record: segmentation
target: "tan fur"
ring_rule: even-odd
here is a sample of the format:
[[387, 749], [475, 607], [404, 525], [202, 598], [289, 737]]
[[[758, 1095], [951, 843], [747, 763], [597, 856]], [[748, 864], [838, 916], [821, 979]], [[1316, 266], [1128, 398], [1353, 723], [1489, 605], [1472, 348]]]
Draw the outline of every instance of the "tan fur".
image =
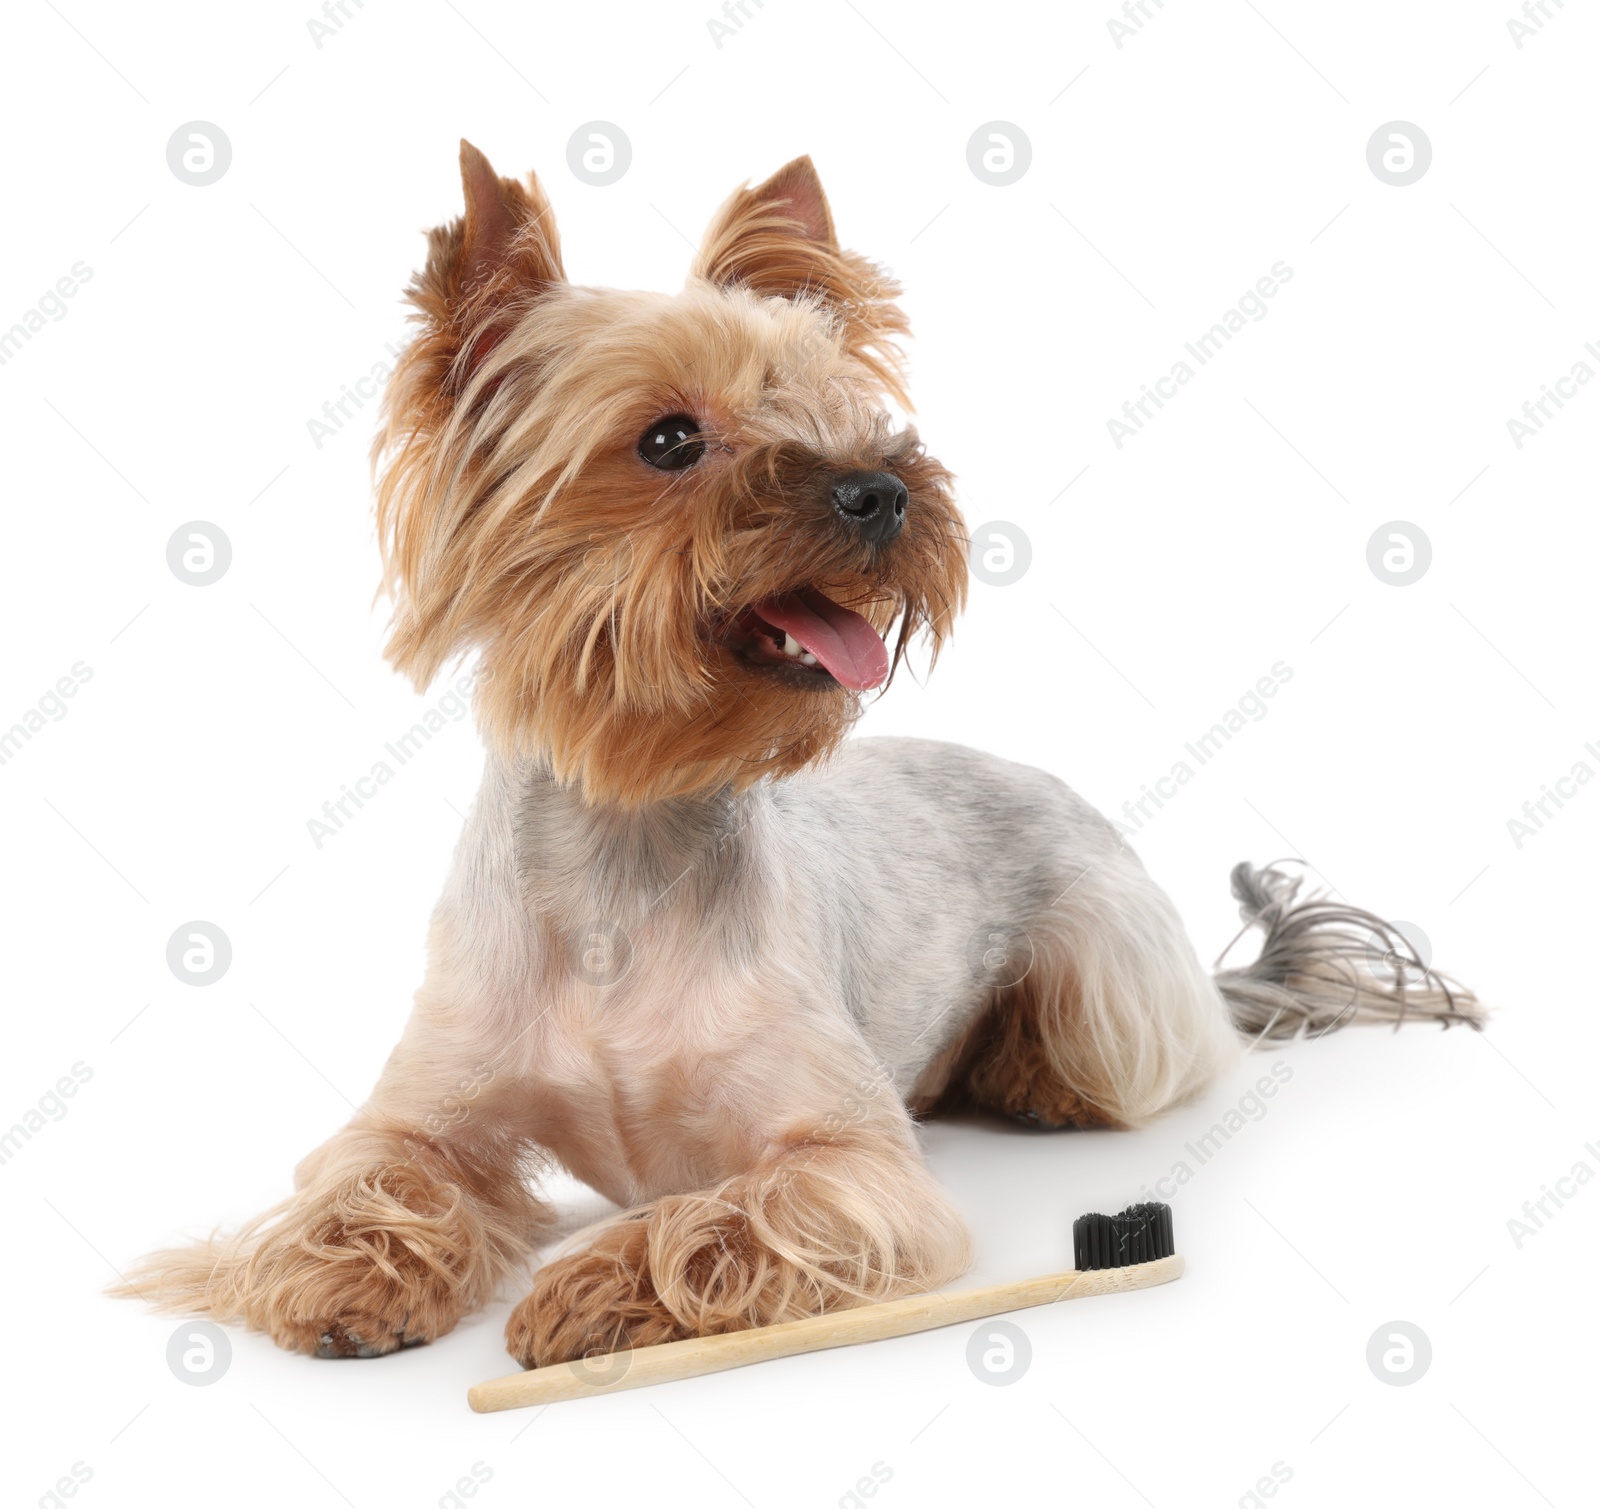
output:
[[[484, 733], [503, 754], [536, 752], [593, 798], [636, 804], [795, 771], [836, 746], [860, 710], [843, 690], [796, 699], [788, 689], [749, 683], [716, 651], [715, 634], [727, 614], [763, 597], [810, 584], [897, 636], [896, 659], [920, 631], [935, 653], [965, 597], [964, 537], [944, 469], [924, 454], [912, 430], [891, 435], [878, 397], [897, 386], [882, 343], [905, 323], [864, 260], [837, 251], [820, 191], [826, 242], [812, 242], [759, 191], [740, 191], [715, 223], [688, 289], [676, 297], [574, 288], [561, 281], [559, 252], [541, 192], [481, 171], [464, 151], [465, 190], [489, 203], [433, 237], [428, 270], [411, 290], [421, 329], [390, 382], [378, 450], [378, 528], [397, 609], [388, 657], [423, 686], [451, 656], [479, 648], [484, 679], [475, 704]], [[911, 489], [906, 531], [888, 560], [842, 534], [825, 510], [797, 520], [793, 494], [848, 468], [889, 468]], [[632, 446], [647, 424], [676, 408], [696, 414], [711, 432], [711, 455], [690, 473], [654, 473], [639, 465]], [[787, 186], [812, 174], [804, 158], [779, 175]]]
[[[1050, 1123], [1136, 1126], [1198, 1092], [1240, 1051], [1223, 996], [1196, 959], [1173, 908], [1103, 818], [1056, 779], [970, 750], [913, 741], [844, 740], [862, 697], [826, 671], [802, 673], [778, 632], [752, 660], [748, 610], [779, 594], [818, 590], [893, 637], [893, 666], [919, 637], [936, 653], [964, 599], [966, 542], [948, 474], [884, 408], [901, 389], [893, 284], [837, 241], [821, 183], [804, 157], [725, 203], [679, 296], [580, 288], [567, 283], [554, 218], [536, 179], [506, 180], [463, 143], [464, 215], [430, 234], [427, 265], [410, 288], [417, 331], [390, 383], [377, 450], [379, 540], [395, 608], [388, 657], [421, 686], [454, 655], [479, 655], [475, 709], [490, 746], [483, 782], [430, 928], [428, 970], [409, 1021], [366, 1106], [298, 1168], [292, 1196], [235, 1235], [153, 1255], [132, 1269], [122, 1292], [262, 1329], [285, 1347], [327, 1356], [376, 1355], [442, 1335], [517, 1273], [554, 1224], [529, 1181], [557, 1163], [624, 1208], [542, 1266], [507, 1328], [507, 1347], [524, 1364], [760, 1325], [942, 1285], [968, 1263], [966, 1230], [924, 1165], [910, 1111], [972, 1104]], [[1268, 959], [1225, 976], [1233, 998], [1282, 1027], [1304, 1004], [1307, 961], [1328, 953], [1328, 908], [1310, 913], [1254, 871], [1241, 895], [1269, 926]], [[887, 472], [907, 490], [901, 532], [875, 539], [834, 491], [855, 471]], [[997, 992], [968, 948], [998, 924], [1030, 937], [1032, 968]], [[686, 471], [656, 470], [637, 450], [645, 430], [681, 413], [705, 448]], [[871, 656], [881, 649], [834, 609]]]
[[151, 1254], [133, 1266], [113, 1292], [144, 1298], [159, 1308], [245, 1323], [290, 1350], [339, 1356], [374, 1355], [435, 1339], [488, 1299], [521, 1259], [544, 1223], [543, 1206], [527, 1191], [517, 1150], [422, 1144], [414, 1132], [364, 1134], [354, 1125], [301, 1166], [294, 1195], [229, 1237]]
[[527, 1182], [550, 1157], [528, 1138], [508, 1046], [460, 1006], [482, 996], [461, 954], [483, 950], [459, 933], [446, 902], [435, 919], [428, 976], [407, 1029], [368, 1101], [345, 1128], [299, 1163], [292, 1195], [234, 1234], [148, 1255], [132, 1266], [112, 1292], [141, 1297], [159, 1308], [242, 1322], [291, 1350], [336, 1355], [374, 1355], [440, 1336], [493, 1295], [548, 1229], [549, 1213]]
[[877, 381], [909, 411], [911, 404], [904, 386], [898, 339], [908, 333], [908, 322], [894, 300], [900, 287], [867, 259], [839, 247], [827, 203], [809, 156], [793, 161], [756, 188], [736, 191], [719, 211], [708, 230], [693, 269], [694, 276], [723, 287], [743, 286], [758, 294], [792, 298], [803, 295], [821, 302], [833, 312], [839, 327], [843, 349], [867, 367]]
[[938, 1286], [967, 1267], [970, 1243], [959, 1217], [927, 1173], [905, 1135], [853, 1129], [796, 1136], [785, 1149], [751, 1169], [702, 1191], [664, 1196], [585, 1233], [581, 1247], [544, 1265], [507, 1325], [507, 1347], [523, 1366], [532, 1367], [591, 1353], [770, 1324]]
[[[454, 654], [481, 652], [476, 714], [498, 756], [533, 761], [618, 813], [792, 773], [833, 749], [859, 712], [859, 698], [840, 688], [801, 695], [740, 674], [717, 639], [729, 613], [775, 593], [811, 585], [897, 635], [895, 663], [918, 633], [936, 650], [965, 595], [964, 538], [946, 474], [908, 430], [892, 433], [880, 399], [903, 394], [894, 339], [906, 329], [891, 282], [836, 242], [825, 197], [807, 158], [723, 206], [680, 297], [579, 289], [567, 284], [553, 214], [537, 179], [504, 179], [463, 142], [464, 215], [430, 234], [427, 263], [409, 290], [417, 329], [390, 384], [375, 456], [385, 581], [397, 601], [389, 657], [422, 686]], [[295, 1350], [367, 1355], [442, 1334], [513, 1271], [548, 1225], [525, 1176], [551, 1156], [623, 1203], [655, 1199], [544, 1271], [511, 1326], [513, 1350], [530, 1362], [575, 1354], [604, 1336], [646, 1337], [741, 1326], [944, 1281], [966, 1263], [961, 1224], [925, 1173], [899, 1098], [874, 1092], [862, 1113], [834, 1110], [841, 1045], [833, 1028], [798, 1036], [784, 988], [708, 976], [680, 941], [689, 913], [639, 920], [634, 945], [693, 965], [680, 981], [664, 963], [649, 974], [647, 1015], [611, 996], [605, 1016], [569, 966], [588, 876], [575, 873], [570, 895], [514, 883], [496, 894], [531, 911], [486, 917], [476, 894], [447, 894], [434, 921], [430, 969], [407, 1033], [358, 1118], [299, 1168], [295, 1195], [231, 1238], [152, 1255], [130, 1273], [131, 1288], [163, 1306], [243, 1321]], [[911, 493], [906, 529], [887, 558], [851, 538], [824, 505], [807, 519], [794, 504], [848, 468], [892, 469]], [[698, 415], [711, 452], [691, 474], [650, 472], [633, 453], [644, 426], [674, 409]], [[770, 1065], [749, 1044], [783, 1045], [785, 1093], [772, 1093]], [[696, 1030], [653, 1009], [662, 997], [695, 1001]], [[739, 1088], [768, 1102], [760, 1116], [726, 1114]], [[515, 954], [534, 939], [542, 966], [529, 976]], [[876, 1084], [869, 1058], [854, 1076]]]
[[932, 1068], [910, 1103], [920, 1114], [933, 1116], [968, 1110], [991, 1111], [1024, 1122], [1055, 1128], [1119, 1124], [1112, 1112], [1095, 1105], [1063, 1078], [1058, 1052], [1053, 1050], [1061, 1035], [1052, 1017], [1059, 1002], [1025, 982], [996, 992], [993, 1002]]
[[[1052, 905], [1030, 930], [1031, 965], [1017, 982], [994, 990], [984, 1010], [925, 1072], [909, 1099], [922, 1115], [978, 1108], [1042, 1126], [1138, 1126], [1201, 1091], [1238, 1052], [1227, 1023], [1207, 1007], [1208, 982], [1186, 948], [1180, 921], [1166, 896], [1149, 884], [1129, 852], [1119, 847], [1113, 859], [1088, 865], [1069, 891], [1076, 906]], [[1152, 968], [1156, 959], [1182, 960], [1182, 970]]]

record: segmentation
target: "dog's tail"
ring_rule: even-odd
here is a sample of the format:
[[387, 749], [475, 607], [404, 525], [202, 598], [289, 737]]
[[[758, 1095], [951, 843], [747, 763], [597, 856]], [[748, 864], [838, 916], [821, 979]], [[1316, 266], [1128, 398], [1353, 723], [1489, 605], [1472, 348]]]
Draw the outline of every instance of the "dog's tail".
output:
[[[1219, 959], [1215, 979], [1239, 1031], [1251, 1039], [1319, 1036], [1353, 1022], [1388, 1022], [1397, 1026], [1409, 1019], [1483, 1027], [1486, 1011], [1472, 992], [1430, 967], [1404, 933], [1371, 912], [1314, 895], [1299, 899], [1302, 878], [1273, 865], [1258, 868], [1243, 862], [1233, 869], [1230, 883], [1245, 925]], [[1265, 932], [1259, 958], [1243, 968], [1221, 968], [1228, 951], [1254, 926]]]

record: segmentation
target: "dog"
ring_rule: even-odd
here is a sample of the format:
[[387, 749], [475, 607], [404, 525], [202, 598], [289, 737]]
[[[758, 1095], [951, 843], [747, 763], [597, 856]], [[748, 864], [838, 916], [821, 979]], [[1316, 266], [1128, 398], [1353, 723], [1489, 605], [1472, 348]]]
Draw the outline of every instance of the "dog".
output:
[[919, 1152], [916, 1119], [962, 1107], [1044, 1127], [1136, 1127], [1205, 1090], [1254, 1038], [1317, 1034], [1356, 1019], [1481, 1023], [1476, 997], [1429, 968], [1395, 929], [1372, 914], [1312, 896], [1282, 867], [1234, 870], [1243, 921], [1266, 932], [1259, 960], [1212, 974], [1202, 967], [1173, 906], [1111, 824], [1055, 777], [958, 746], [845, 735], [915, 644], [936, 655], [964, 601], [968, 544], [948, 473], [886, 406], [909, 408], [898, 343], [908, 330], [890, 278], [839, 243], [818, 173], [804, 156], [722, 205], [677, 296], [569, 284], [551, 206], [536, 178], [505, 179], [463, 141], [464, 214], [430, 233], [426, 265], [408, 290], [416, 329], [390, 381], [375, 456], [379, 537], [394, 615], [387, 657], [420, 687], [460, 655], [478, 655], [474, 710], [489, 749], [484, 779], [430, 926], [428, 969], [409, 1021], [366, 1105], [296, 1169], [294, 1194], [239, 1234], [147, 1257], [120, 1287], [166, 1308], [244, 1322], [299, 1353], [368, 1357], [436, 1339], [497, 1293], [553, 1231], [537, 1176], [558, 1164], [621, 1207], [538, 1268], [506, 1327], [507, 1350], [524, 1368], [794, 1319], [945, 1285], [969, 1265], [969, 1233]]

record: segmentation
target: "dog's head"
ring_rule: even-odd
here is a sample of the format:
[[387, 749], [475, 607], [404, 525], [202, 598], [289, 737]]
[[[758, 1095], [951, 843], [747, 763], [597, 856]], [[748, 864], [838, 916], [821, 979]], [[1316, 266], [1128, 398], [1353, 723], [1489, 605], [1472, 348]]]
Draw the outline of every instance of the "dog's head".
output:
[[882, 686], [919, 632], [936, 651], [966, 593], [965, 538], [945, 472], [908, 429], [894, 430], [883, 400], [905, 400], [894, 341], [906, 328], [892, 281], [837, 243], [826, 199], [809, 159], [799, 158], [757, 188], [737, 191], [713, 219], [684, 290], [676, 296], [584, 288], [566, 282], [552, 210], [537, 181], [500, 179], [478, 151], [462, 143], [465, 215], [431, 233], [428, 264], [409, 290], [420, 328], [391, 378], [377, 450], [379, 533], [396, 610], [388, 657], [421, 685], [457, 652], [481, 650], [478, 713], [487, 736], [505, 753], [537, 753], [590, 799], [634, 804], [793, 771], [836, 745], [857, 714], [863, 693]]

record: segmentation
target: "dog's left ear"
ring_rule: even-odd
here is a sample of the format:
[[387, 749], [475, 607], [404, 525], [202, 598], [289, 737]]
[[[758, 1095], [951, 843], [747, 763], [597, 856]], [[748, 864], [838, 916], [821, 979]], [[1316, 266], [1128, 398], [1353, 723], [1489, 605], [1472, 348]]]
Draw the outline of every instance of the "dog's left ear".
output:
[[901, 353], [895, 339], [909, 331], [906, 317], [894, 301], [900, 290], [898, 284], [868, 259], [839, 247], [825, 193], [811, 158], [802, 155], [755, 188], [739, 188], [718, 211], [706, 233], [691, 274], [722, 286], [741, 285], [760, 295], [793, 298], [807, 296], [822, 301], [840, 322], [846, 347], [872, 371], [887, 391], [910, 409], [900, 369]]

